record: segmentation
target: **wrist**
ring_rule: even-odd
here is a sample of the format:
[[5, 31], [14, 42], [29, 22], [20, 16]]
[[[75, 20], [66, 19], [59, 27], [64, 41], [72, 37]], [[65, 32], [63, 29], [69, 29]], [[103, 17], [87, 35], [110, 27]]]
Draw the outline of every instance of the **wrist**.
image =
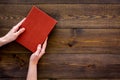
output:
[[36, 67], [38, 65], [36, 64], [31, 62], [30, 61], [29, 66]]

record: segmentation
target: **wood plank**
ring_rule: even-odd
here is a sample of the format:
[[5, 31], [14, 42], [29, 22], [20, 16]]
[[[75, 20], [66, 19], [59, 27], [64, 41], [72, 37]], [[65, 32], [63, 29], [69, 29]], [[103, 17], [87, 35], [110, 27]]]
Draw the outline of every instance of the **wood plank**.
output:
[[[42, 79], [38, 78], [38, 80], [120, 80], [120, 79], [58, 79], [54, 78], [46, 79]], [[0, 78], [0, 80], [25, 80], [27, 78]]]
[[[64, 50], [64, 53], [120, 53], [120, 29], [54, 29], [51, 34], [49, 38], [47, 49], [47, 53], [62, 53]], [[6, 53], [19, 53], [17, 52], [24, 53], [30, 53], [29, 51], [22, 46], [15, 42], [9, 44], [5, 46], [4, 46], [1, 48], [0, 49], [1, 52]], [[0, 32], [0, 34], [4, 33], [3, 34], [8, 32], [8, 29], [1, 29]]]
[[0, 80], [25, 80], [25, 78], [0, 78]]
[[[46, 79], [42, 79], [38, 78], [38, 80], [120, 80], [118, 79], [60, 79], [54, 78]], [[25, 80], [27, 78], [0, 78], [0, 80]]]
[[[60, 79], [54, 78], [46, 79], [42, 79], [38, 78], [38, 80], [120, 80], [118, 79]], [[27, 78], [0, 78], [0, 80], [25, 80]]]
[[59, 80], [120, 80], [120, 79], [56, 79]]
[[[26, 80], [26, 78], [0, 78], [0, 80]], [[51, 80], [49, 79], [42, 79], [38, 78], [37, 80]]]
[[86, 4], [90, 3], [88, 4], [93, 3], [98, 3], [96, 4], [101, 3], [120, 3], [120, 1], [118, 0], [0, 0], [0, 4], [81, 4], [85, 3], [83, 4], [88, 3]]
[[[98, 29], [105, 28], [120, 28], [120, 16], [119, 11], [120, 5], [118, 4], [39, 4], [41, 5], [36, 5], [40, 8], [54, 18], [58, 21], [58, 25], [57, 23], [56, 28], [90, 28], [88, 29], [95, 28], [100, 28]], [[18, 22], [26, 16], [32, 6], [33, 5], [5, 5], [1, 4], [0, 7], [0, 25], [1, 23], [0, 27], [11, 27], [18, 23]]]
[[56, 79], [59, 80], [120, 80], [120, 79]]
[[[75, 79], [84, 78], [82, 79], [87, 78], [91, 79], [95, 78], [97, 79], [100, 78], [114, 78], [119, 79], [120, 77], [120, 55], [118, 54], [62, 54], [65, 52], [58, 54], [48, 54], [44, 55], [40, 62], [39, 61], [38, 70], [38, 74], [39, 78], [65, 78], [72, 79], [77, 78]], [[0, 53], [1, 58], [0, 63], [0, 77], [24, 77], [22, 78], [26, 77], [27, 71], [28, 62], [30, 54], [21, 54], [8, 54]]]

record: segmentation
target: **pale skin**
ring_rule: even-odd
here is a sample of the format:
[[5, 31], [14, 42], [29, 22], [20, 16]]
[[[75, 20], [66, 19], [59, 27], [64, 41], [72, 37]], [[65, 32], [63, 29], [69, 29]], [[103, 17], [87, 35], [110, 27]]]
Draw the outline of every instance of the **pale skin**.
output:
[[[4, 36], [0, 38], [0, 46], [6, 45], [5, 44], [9, 43], [17, 39], [17, 37], [25, 31], [25, 28], [21, 28], [21, 29], [19, 29], [20, 25], [23, 23], [24, 20], [26, 19], [25, 18], [16, 25]], [[19, 30], [18, 30], [19, 29]]]
[[[42, 44], [44, 45], [39, 44], [36, 51], [30, 56], [29, 67], [28, 71], [27, 78], [26, 80], [37, 80], [37, 65], [40, 58], [45, 54], [45, 50], [47, 45], [47, 38], [44, 43]], [[24, 21], [26, 18], [25, 18], [16, 25], [4, 36], [0, 38], [0, 47], [13, 41], [17, 39], [17, 37], [25, 31], [25, 28], [20, 28], [20, 26]]]
[[37, 65], [40, 58], [44, 55], [47, 44], [47, 38], [41, 47], [41, 44], [38, 45], [36, 52], [33, 53], [30, 58], [29, 67], [28, 71], [27, 80], [37, 80]]

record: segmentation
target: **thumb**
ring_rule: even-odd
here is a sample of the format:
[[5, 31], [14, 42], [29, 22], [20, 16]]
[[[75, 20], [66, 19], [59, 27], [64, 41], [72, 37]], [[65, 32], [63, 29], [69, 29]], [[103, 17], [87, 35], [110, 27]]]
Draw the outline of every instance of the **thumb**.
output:
[[26, 19], [25, 17], [23, 20], [19, 22], [16, 26], [13, 27], [13, 31], [15, 32], [19, 29], [21, 25]]
[[24, 32], [25, 30], [25, 28], [20, 28], [22, 29], [18, 29], [20, 30], [15, 33], [18, 35], [18, 36]]
[[33, 54], [39, 55], [39, 54], [41, 51], [41, 45], [40, 43], [37, 47], [37, 49], [35, 53]]

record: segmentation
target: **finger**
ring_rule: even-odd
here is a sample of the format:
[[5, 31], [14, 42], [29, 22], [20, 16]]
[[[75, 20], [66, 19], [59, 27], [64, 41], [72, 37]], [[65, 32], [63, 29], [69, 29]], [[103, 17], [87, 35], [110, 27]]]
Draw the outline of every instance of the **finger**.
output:
[[18, 30], [21, 25], [25, 20], [27, 18], [25, 18], [21, 20], [18, 24], [13, 27], [13, 30], [16, 31]]
[[22, 29], [18, 29], [20, 30], [15, 33], [16, 35], [17, 33], [17, 37], [18, 36], [24, 32], [25, 30], [25, 28], [20, 28]]
[[45, 53], [46, 45], [47, 47], [47, 43], [48, 37], [43, 44], [41, 51], [42, 55], [43, 54]]
[[40, 55], [39, 54], [41, 51], [41, 45], [40, 43], [37, 47], [37, 49], [35, 53], [36, 55]]

